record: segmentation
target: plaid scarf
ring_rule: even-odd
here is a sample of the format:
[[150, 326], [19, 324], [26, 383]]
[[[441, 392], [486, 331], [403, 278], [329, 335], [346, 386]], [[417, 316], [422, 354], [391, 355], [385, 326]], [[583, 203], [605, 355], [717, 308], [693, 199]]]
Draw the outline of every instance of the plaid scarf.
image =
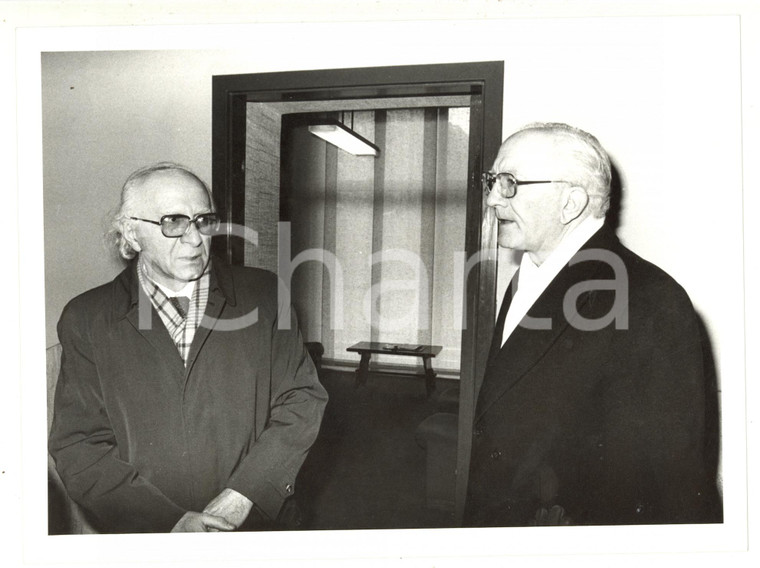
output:
[[190, 300], [187, 316], [183, 317], [167, 296], [144, 272], [139, 261], [137, 267], [138, 278], [141, 285], [163, 322], [178, 350], [183, 362], [187, 364], [190, 348], [196, 331], [203, 317], [208, 299], [209, 285], [209, 273], [204, 274], [197, 282]]

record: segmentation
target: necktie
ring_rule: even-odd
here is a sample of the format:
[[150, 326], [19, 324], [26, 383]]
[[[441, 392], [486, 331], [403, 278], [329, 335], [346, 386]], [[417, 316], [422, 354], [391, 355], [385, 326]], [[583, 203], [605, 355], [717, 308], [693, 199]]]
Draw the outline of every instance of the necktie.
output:
[[185, 296], [178, 296], [174, 297], [168, 297], [169, 300], [178, 312], [180, 316], [184, 319], [186, 318], [189, 309], [190, 299]]

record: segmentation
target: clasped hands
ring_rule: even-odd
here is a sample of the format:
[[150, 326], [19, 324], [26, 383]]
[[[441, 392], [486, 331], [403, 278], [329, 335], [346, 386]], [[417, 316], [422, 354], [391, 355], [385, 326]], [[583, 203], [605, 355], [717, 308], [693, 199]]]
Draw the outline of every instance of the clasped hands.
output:
[[237, 529], [247, 518], [254, 504], [247, 497], [232, 489], [226, 488], [206, 506], [203, 512], [187, 511], [170, 532], [207, 532], [230, 531]]
[[572, 525], [573, 523], [572, 519], [567, 515], [563, 507], [555, 505], [548, 509], [544, 507], [539, 508], [533, 520], [531, 520], [530, 525], [535, 526], [565, 526]]

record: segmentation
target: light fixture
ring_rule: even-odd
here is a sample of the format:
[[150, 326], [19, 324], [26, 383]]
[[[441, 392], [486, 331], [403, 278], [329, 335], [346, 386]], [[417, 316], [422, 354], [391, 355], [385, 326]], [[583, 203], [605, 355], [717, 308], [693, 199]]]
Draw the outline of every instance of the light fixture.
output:
[[358, 134], [353, 130], [342, 123], [334, 119], [324, 119], [315, 124], [309, 125], [309, 132], [346, 151], [354, 155], [361, 156], [368, 155], [377, 156], [379, 152], [379, 147]]

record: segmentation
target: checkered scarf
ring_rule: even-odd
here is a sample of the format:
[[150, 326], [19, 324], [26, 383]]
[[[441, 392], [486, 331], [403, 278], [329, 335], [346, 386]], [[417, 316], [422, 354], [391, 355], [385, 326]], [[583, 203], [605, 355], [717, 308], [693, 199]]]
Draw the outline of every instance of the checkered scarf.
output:
[[143, 271], [139, 261], [137, 267], [138, 278], [141, 285], [165, 325], [186, 366], [191, 345], [196, 331], [203, 317], [208, 299], [209, 285], [209, 276], [208, 272], [198, 280], [190, 300], [187, 316], [184, 319], [177, 309], [172, 303], [169, 298]]

